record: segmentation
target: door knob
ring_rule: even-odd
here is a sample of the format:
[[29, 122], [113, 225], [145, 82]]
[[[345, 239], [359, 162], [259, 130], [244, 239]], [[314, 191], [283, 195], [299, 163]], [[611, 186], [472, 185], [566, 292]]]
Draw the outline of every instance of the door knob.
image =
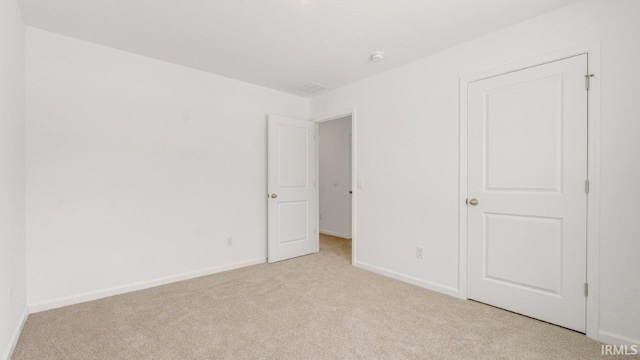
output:
[[277, 198], [277, 194], [273, 193], [275, 194], [271, 194], [271, 198]]
[[352, 190], [349, 190], [349, 194], [352, 194]]
[[474, 206], [478, 205], [479, 201], [475, 198], [472, 198], [468, 203], [473, 206]]

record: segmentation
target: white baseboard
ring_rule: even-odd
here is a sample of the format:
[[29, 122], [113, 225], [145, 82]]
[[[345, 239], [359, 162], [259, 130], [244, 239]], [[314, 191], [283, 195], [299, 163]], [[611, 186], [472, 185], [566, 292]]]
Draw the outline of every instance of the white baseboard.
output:
[[319, 232], [322, 234], [338, 237], [348, 239], [350, 239], [350, 236], [347, 234], [345, 234], [328, 230], [322, 230], [322, 228]]
[[25, 324], [29, 314], [29, 310], [26, 306], [21, 316], [21, 318], [12, 335], [9, 342], [8, 347], [3, 355], [2, 360], [10, 360], [14, 350], [16, 346]]
[[634, 345], [638, 346], [640, 352], [640, 340], [631, 338], [621, 335], [602, 330], [599, 330], [599, 340], [604, 343], [614, 345], [630, 345], [628, 346]]
[[263, 257], [244, 261], [207, 269], [203, 270], [185, 273], [162, 278], [115, 287], [85, 293], [61, 298], [34, 303], [29, 305], [30, 313], [34, 313], [99, 299], [126, 293], [150, 288], [176, 282], [213, 274], [226, 271], [259, 264], [266, 262], [266, 258]]
[[359, 261], [355, 261], [353, 265], [360, 268], [382, 275], [418, 286], [430, 290], [438, 292], [458, 298], [459, 298], [459, 290], [454, 288], [450, 287], [427, 281], [393, 271]]

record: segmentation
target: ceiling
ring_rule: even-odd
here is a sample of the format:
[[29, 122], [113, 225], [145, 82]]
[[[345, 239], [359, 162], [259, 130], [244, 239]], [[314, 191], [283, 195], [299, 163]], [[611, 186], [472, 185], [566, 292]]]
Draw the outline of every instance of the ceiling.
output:
[[[570, 0], [178, 0], [19, 0], [27, 25], [173, 63], [307, 97], [315, 96], [296, 88], [311, 82], [333, 89], [410, 62], [477, 37], [578, 1]], [[385, 60], [376, 63], [369, 61], [369, 54], [379, 50], [386, 52]]]

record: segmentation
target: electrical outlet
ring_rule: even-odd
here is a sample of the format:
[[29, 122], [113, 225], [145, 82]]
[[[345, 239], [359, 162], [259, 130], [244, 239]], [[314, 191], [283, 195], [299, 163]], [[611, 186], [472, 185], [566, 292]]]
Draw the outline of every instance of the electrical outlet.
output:
[[233, 237], [227, 237], [226, 240], [226, 246], [229, 247], [233, 246]]
[[416, 257], [420, 259], [423, 259], [423, 248], [421, 247], [416, 247]]
[[321, 213], [319, 216], [319, 220], [323, 220], [323, 216]]

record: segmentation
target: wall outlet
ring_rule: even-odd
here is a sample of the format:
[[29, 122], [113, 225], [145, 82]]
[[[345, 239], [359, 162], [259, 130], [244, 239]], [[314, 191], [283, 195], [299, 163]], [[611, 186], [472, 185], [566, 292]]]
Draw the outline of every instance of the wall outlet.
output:
[[423, 253], [424, 251], [422, 247], [416, 247], [416, 257], [420, 259], [423, 259], [423, 255], [425, 255]]
[[323, 220], [323, 216], [321, 213], [319, 216], [319, 220]]
[[233, 246], [233, 237], [227, 237], [226, 240], [226, 246], [229, 247]]

